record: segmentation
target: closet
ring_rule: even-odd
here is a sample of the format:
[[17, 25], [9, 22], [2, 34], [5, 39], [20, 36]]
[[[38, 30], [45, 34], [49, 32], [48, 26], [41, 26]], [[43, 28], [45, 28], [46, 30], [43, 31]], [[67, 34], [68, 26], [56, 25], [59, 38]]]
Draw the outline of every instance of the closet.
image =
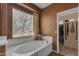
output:
[[[63, 37], [62, 41], [63, 39], [63, 44], [61, 44], [60, 40], [59, 42], [60, 36], [59, 34], [58, 37], [58, 52], [59, 52], [65, 55], [78, 55], [78, 8], [76, 8], [78, 7], [74, 8], [60, 12], [57, 14], [58, 16], [57, 15], [58, 19], [58, 23], [57, 23], [58, 25], [60, 21], [62, 21], [63, 27], [63, 36], [61, 37]], [[58, 33], [57, 31], [58, 35], [60, 32], [59, 25], [58, 27]]]
[[77, 19], [75, 18], [76, 16], [74, 14], [74, 19], [72, 19], [64, 20], [64, 46], [72, 48], [77, 49]]

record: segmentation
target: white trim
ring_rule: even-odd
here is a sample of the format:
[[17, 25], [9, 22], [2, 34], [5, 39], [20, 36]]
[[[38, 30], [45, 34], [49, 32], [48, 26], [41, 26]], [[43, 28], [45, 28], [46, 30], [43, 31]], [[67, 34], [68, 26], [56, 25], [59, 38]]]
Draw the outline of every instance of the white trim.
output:
[[57, 13], [60, 15], [58, 16], [63, 16], [68, 14], [77, 13], [78, 11], [78, 7], [77, 7], [67, 10]]
[[[78, 7], [77, 7], [75, 8], [74, 8], [60, 12], [57, 13], [57, 52], [59, 52], [59, 25], [58, 27], [59, 24], [59, 20], [58, 22], [59, 16], [63, 16], [71, 13], [78, 13]], [[79, 51], [78, 54], [79, 56]], [[79, 18], [78, 21], [79, 22]], [[78, 24], [79, 27], [79, 23]], [[79, 35], [79, 31], [78, 34]], [[77, 37], [79, 38], [79, 36]], [[78, 28], [78, 30], [79, 30], [79, 29]], [[78, 41], [79, 43], [79, 40]], [[78, 49], [79, 49], [79, 48], [78, 47]]]
[[59, 24], [58, 17], [59, 19], [59, 14], [57, 12], [57, 52], [59, 52]]
[[64, 24], [62, 20], [61, 19], [58, 23], [59, 25]]
[[78, 37], [77, 35], [78, 41], [78, 57], [79, 55], [79, 3], [78, 6]]

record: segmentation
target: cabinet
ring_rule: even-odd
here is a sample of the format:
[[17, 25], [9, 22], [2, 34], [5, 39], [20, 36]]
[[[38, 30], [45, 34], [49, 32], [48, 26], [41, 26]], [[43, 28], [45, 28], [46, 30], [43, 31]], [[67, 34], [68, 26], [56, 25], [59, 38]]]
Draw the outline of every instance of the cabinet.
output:
[[4, 46], [0, 46], [0, 56], [5, 56], [6, 52], [5, 54], [6, 47]]

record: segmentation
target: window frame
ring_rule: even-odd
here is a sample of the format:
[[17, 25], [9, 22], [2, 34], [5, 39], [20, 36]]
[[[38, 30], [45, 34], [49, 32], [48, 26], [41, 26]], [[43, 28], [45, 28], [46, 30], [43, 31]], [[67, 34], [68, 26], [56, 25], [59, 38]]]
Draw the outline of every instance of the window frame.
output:
[[[32, 36], [34, 35], [34, 30], [32, 32], [32, 34], [27, 34], [20, 36], [19, 35], [15, 36], [13, 34], [13, 17], [12, 20], [12, 37], [15, 38], [21, 37]], [[12, 18], [13, 16], [13, 9], [15, 9], [22, 12], [27, 14], [32, 15], [33, 18], [33, 14], [28, 13], [22, 10], [20, 10], [16, 8], [12, 8]], [[32, 26], [33, 28], [32, 29], [34, 29], [34, 26], [33, 22], [34, 22], [32, 18]]]

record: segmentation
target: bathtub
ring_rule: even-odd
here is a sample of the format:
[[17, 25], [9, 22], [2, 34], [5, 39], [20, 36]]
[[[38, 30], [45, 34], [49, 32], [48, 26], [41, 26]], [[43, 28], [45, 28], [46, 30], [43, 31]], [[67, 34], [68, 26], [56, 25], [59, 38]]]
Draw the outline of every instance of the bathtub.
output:
[[52, 45], [51, 41], [53, 40], [48, 39], [46, 40], [45, 38], [44, 40], [38, 41], [33, 41], [19, 45], [15, 47], [13, 54], [15, 56], [45, 56], [49, 54], [52, 50]]

